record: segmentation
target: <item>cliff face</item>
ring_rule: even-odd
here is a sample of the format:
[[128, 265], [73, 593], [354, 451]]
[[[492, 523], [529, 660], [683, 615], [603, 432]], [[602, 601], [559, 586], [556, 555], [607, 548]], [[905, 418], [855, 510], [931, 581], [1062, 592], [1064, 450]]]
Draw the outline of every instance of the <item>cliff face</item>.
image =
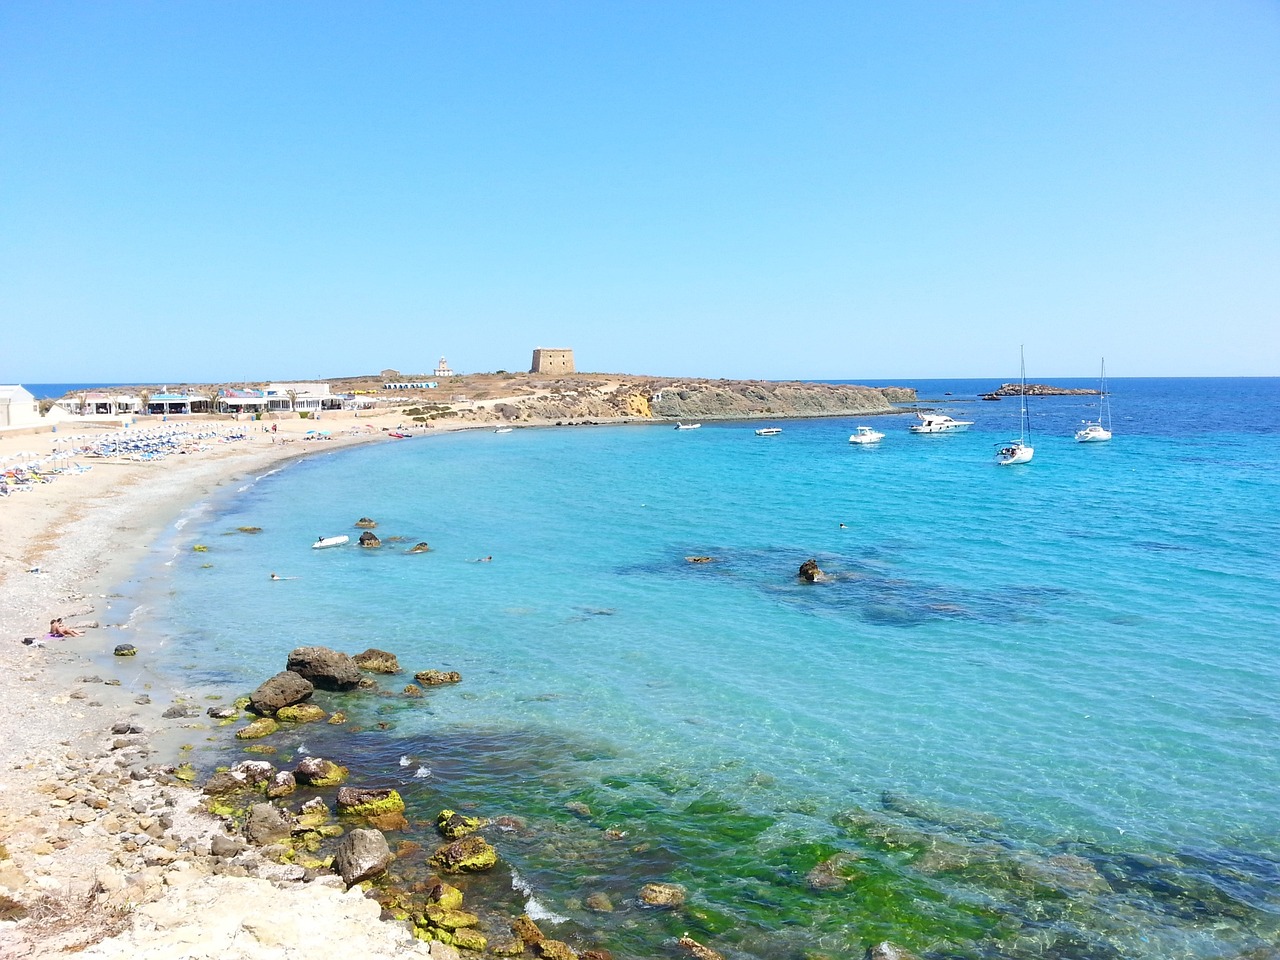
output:
[[[651, 408], [655, 417], [684, 420], [830, 416], [892, 412], [893, 408], [886, 391], [876, 388], [794, 383], [776, 384], [752, 382], [709, 382], [690, 384], [674, 384], [654, 392]], [[894, 401], [910, 401], [915, 399], [915, 391], [892, 387]]]
[[861, 415], [893, 412], [893, 402], [915, 402], [914, 389], [797, 383], [771, 383], [756, 381], [716, 381], [631, 378], [623, 382], [580, 379], [573, 381], [556, 381], [539, 385], [538, 392], [458, 408], [456, 415], [465, 420], [490, 421], [546, 420], [551, 421], [630, 419], [711, 420]]

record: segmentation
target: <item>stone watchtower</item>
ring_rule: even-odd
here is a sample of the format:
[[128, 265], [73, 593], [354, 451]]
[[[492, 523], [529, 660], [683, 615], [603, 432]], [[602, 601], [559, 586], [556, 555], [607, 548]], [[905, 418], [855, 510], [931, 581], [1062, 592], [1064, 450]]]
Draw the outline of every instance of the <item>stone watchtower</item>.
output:
[[533, 353], [531, 373], [544, 374], [570, 374], [575, 372], [573, 353], [572, 349], [557, 349], [535, 348]]

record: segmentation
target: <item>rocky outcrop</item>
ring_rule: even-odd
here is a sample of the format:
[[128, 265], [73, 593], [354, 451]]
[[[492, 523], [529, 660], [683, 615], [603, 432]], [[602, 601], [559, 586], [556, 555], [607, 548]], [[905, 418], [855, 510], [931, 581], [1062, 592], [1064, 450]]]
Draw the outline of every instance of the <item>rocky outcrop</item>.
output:
[[319, 646], [295, 648], [289, 655], [286, 669], [310, 681], [316, 688], [328, 690], [352, 690], [360, 684], [361, 676], [358, 666], [348, 654]]
[[376, 535], [369, 531], [365, 531], [359, 537], [358, 542], [361, 547], [372, 548], [381, 546], [381, 541]]
[[384, 835], [379, 830], [357, 829], [347, 834], [338, 845], [334, 855], [334, 866], [348, 887], [384, 873], [394, 858]]
[[292, 825], [289, 819], [281, 810], [270, 803], [254, 803], [249, 809], [244, 828], [245, 836], [254, 844], [260, 846], [288, 839], [291, 833]]
[[[1092, 396], [1100, 394], [1097, 389], [1077, 388], [1065, 388], [1044, 384], [1026, 384], [1025, 395], [1030, 396]], [[983, 396], [988, 397], [1016, 397], [1023, 394], [1023, 389], [1021, 383], [1005, 383], [995, 390]]]
[[289, 671], [283, 671], [265, 681], [249, 695], [249, 707], [256, 713], [263, 716], [274, 716], [281, 708], [303, 702], [311, 697], [315, 688], [311, 682], [297, 673]]
[[376, 528], [377, 524], [376, 521], [368, 517], [362, 517], [353, 525], [357, 528], [368, 529]]
[[[868, 387], [803, 383], [701, 381], [663, 386], [654, 391], [650, 404], [653, 416], [675, 420], [695, 420], [862, 415], [894, 412], [891, 400], [882, 389]], [[893, 403], [915, 400], [914, 390], [893, 387]]]
[[498, 857], [496, 850], [482, 838], [475, 834], [470, 834], [438, 849], [429, 860], [430, 864], [437, 869], [447, 873], [477, 872], [490, 869], [497, 863]]
[[385, 674], [399, 673], [401, 668], [395, 654], [374, 648], [370, 648], [362, 653], [354, 655], [352, 659], [359, 668], [369, 672]]
[[416, 554], [430, 552], [431, 548], [427, 542], [419, 542], [407, 551], [409, 554]]
[[452, 671], [427, 670], [418, 672], [414, 676], [415, 681], [423, 686], [431, 686], [461, 682], [460, 672]]

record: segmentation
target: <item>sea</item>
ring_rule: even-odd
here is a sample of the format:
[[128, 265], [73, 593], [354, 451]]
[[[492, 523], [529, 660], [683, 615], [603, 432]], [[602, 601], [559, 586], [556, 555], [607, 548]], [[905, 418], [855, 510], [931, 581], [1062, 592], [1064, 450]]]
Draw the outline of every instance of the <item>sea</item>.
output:
[[[1099, 415], [1098, 396], [1030, 397], [1032, 463], [997, 467], [995, 449], [1020, 431], [1018, 401], [982, 402], [991, 381], [896, 381], [917, 388], [923, 405], [975, 423], [964, 434], [910, 435], [911, 415], [769, 421], [783, 433], [758, 438], [760, 422], [590, 426], [455, 433], [335, 451], [230, 483], [183, 515], [111, 603], [146, 659], [200, 703], [241, 695], [283, 668], [289, 650], [306, 645], [393, 651], [406, 671], [370, 693], [317, 695], [349, 723], [300, 726], [277, 735], [278, 763], [310, 753], [350, 766], [352, 784], [395, 786], [409, 805], [409, 839], [433, 849], [435, 815], [445, 807], [498, 821], [488, 834], [504, 858], [497, 871], [458, 882], [540, 920], [549, 935], [631, 958], [668, 957], [684, 932], [736, 960], [858, 957], [884, 939], [926, 958], [1208, 958], [1280, 956], [1280, 481], [1280, 379], [1116, 379], [1109, 383], [1113, 441], [1078, 445], [1072, 431]], [[204, 772], [246, 756], [226, 730], [210, 729], [191, 753]], [[681, 884], [688, 900], [678, 911], [643, 909], [636, 892], [650, 881]], [[404, 696], [413, 672], [459, 671], [462, 682]], [[375, 518], [380, 549], [355, 547], [359, 517]], [[887, 434], [875, 447], [847, 442], [860, 423]], [[315, 539], [345, 533], [353, 545], [313, 551]], [[796, 570], [813, 558], [826, 576], [801, 583]]]

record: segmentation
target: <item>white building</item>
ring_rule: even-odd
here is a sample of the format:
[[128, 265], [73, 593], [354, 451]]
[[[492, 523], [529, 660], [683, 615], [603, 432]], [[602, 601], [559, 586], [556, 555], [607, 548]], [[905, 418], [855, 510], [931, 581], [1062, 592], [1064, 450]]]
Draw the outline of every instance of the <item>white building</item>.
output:
[[455, 376], [456, 372], [450, 369], [445, 358], [442, 356], [433, 374], [436, 378], [445, 378]]
[[42, 422], [39, 410], [39, 403], [32, 394], [20, 385], [0, 385], [0, 428], [9, 427], [24, 427], [39, 426]]
[[314, 413], [324, 410], [337, 410], [342, 408], [342, 398], [331, 394], [330, 385], [324, 382], [268, 383], [263, 392], [268, 402], [267, 407], [270, 411], [293, 411]]

